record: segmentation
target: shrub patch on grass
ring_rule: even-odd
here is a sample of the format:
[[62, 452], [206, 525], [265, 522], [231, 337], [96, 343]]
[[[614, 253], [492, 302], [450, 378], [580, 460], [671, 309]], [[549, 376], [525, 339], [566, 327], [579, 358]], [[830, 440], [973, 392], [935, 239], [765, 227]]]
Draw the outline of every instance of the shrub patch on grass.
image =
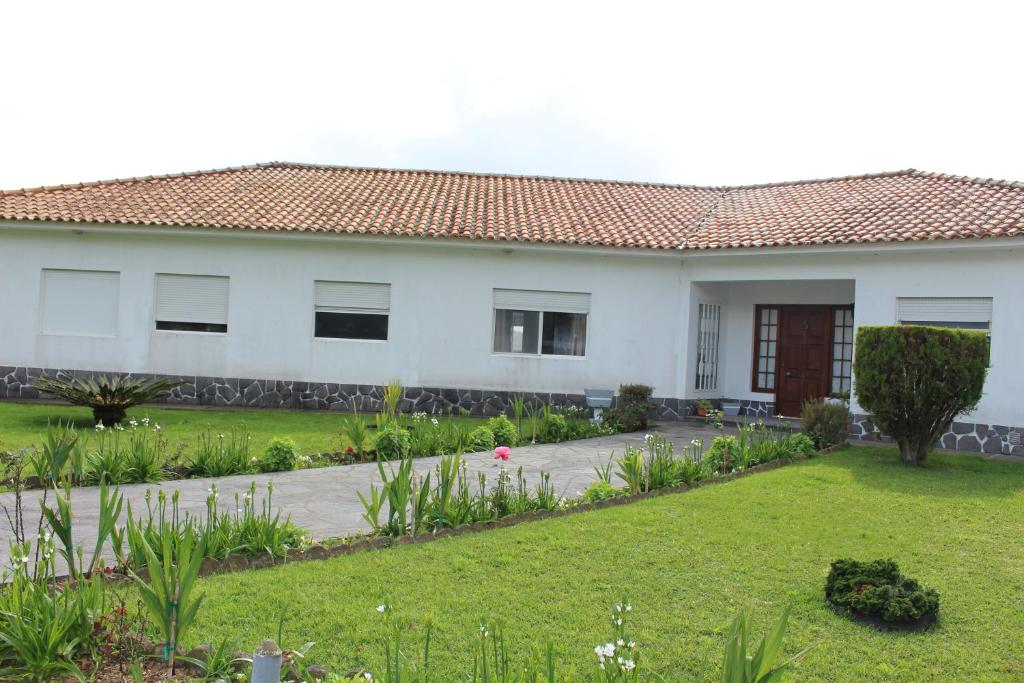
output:
[[923, 586], [917, 581], [902, 575], [896, 563], [891, 560], [878, 560], [864, 562], [848, 559], [840, 559], [833, 562], [825, 585], [825, 597], [828, 604], [834, 609], [853, 618], [880, 628], [922, 629], [931, 626], [937, 618], [939, 606], [939, 593], [933, 589]]

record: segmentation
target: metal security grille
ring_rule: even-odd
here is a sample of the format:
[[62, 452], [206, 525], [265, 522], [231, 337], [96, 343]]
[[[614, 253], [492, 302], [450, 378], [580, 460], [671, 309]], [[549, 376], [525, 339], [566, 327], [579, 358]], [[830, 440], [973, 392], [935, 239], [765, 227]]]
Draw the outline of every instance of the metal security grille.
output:
[[717, 388], [720, 320], [721, 316], [721, 308], [720, 304], [698, 303], [698, 310], [696, 381], [696, 390], [701, 391], [713, 390]]

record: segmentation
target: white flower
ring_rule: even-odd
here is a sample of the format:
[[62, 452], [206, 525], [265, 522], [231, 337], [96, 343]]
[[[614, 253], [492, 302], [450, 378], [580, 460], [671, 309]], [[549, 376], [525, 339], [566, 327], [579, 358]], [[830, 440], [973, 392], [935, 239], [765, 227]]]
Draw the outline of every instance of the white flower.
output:
[[626, 612], [630, 612], [632, 609], [631, 605], [629, 604], [628, 603], [625, 607]]
[[436, 419], [438, 418], [431, 418], [431, 421], [434, 426], [437, 426], [439, 423], [440, 422]]
[[623, 639], [619, 639], [616, 641], [616, 645], [619, 647], [621, 647], [625, 645], [625, 643]]
[[150, 424], [150, 420], [148, 417], [144, 417], [142, 420], [142, 424], [147, 426]]
[[621, 662], [622, 666], [627, 672], [633, 670], [636, 666], [634, 660], [628, 659], [623, 662]]
[[139, 423], [134, 419], [129, 420], [129, 424], [132, 428], [136, 428]]
[[382, 604], [378, 606], [377, 605], [376, 609], [379, 613], [383, 613], [387, 610], [386, 605]]
[[158, 432], [161, 431], [161, 427], [159, 424], [155, 424], [154, 429], [154, 430]]
[[635, 641], [630, 641], [627, 645], [628, 648], [631, 649], [635, 649], [636, 645]]
[[369, 671], [365, 671], [364, 673], [363, 671], [363, 678], [367, 680], [372, 681], [373, 679], [373, 675]]
[[98, 423], [97, 423], [95, 427], [95, 431], [103, 431], [105, 428], [104, 424], [102, 422]]

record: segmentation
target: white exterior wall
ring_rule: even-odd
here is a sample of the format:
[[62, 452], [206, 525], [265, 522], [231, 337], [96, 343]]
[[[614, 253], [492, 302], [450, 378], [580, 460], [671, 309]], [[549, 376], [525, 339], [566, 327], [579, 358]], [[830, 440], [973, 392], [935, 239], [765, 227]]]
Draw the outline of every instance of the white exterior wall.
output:
[[[66, 228], [0, 228], [0, 302], [4, 315], [0, 336], [0, 365], [373, 384], [397, 380], [409, 386], [472, 388], [579, 393], [586, 388], [613, 388], [626, 381], [653, 385], [656, 396], [695, 398], [696, 304], [702, 301], [723, 304], [718, 389], [704, 396], [770, 401], [773, 395], [750, 392], [754, 304], [855, 304], [855, 326], [894, 324], [897, 296], [993, 297], [992, 365], [980, 408], [970, 419], [991, 424], [1024, 425], [1024, 402], [1019, 399], [1024, 373], [1019, 351], [1024, 339], [1024, 284], [1020, 264], [1024, 242], [1012, 240], [966, 241], [949, 245], [923, 244], [651, 255], [647, 252], [574, 249], [553, 250], [514, 244], [404, 241], [207, 231], [200, 235], [141, 227], [109, 231], [84, 225], [79, 235]], [[491, 353], [493, 288], [591, 292], [586, 358], [526, 357]], [[39, 305], [42, 268], [113, 270], [121, 272], [116, 338], [40, 334]], [[392, 283], [388, 342], [313, 339], [313, 282], [318, 279]], [[225, 335], [154, 330], [153, 293], [156, 272], [230, 276], [229, 333]]]
[[[554, 253], [512, 246], [510, 254], [499, 248], [450, 243], [422, 245], [396, 240], [368, 244], [336, 236], [318, 239], [286, 234], [275, 238], [234, 234], [218, 236], [153, 236], [140, 227], [129, 233], [0, 230], [0, 246], [6, 266], [0, 271], [0, 303], [8, 315], [0, 339], [0, 365], [368, 384], [397, 380], [408, 386], [496, 389], [582, 393], [585, 388], [615, 388], [626, 381], [653, 385], [658, 395], [675, 395], [681, 261], [678, 256], [607, 255]], [[522, 356], [492, 353], [493, 288], [591, 292], [585, 357]], [[114, 270], [121, 274], [117, 338], [41, 334], [38, 317], [42, 268]], [[314, 280], [391, 282], [390, 330], [388, 342], [313, 338]], [[158, 331], [154, 329], [154, 285], [156, 272], [230, 276], [228, 334]]]

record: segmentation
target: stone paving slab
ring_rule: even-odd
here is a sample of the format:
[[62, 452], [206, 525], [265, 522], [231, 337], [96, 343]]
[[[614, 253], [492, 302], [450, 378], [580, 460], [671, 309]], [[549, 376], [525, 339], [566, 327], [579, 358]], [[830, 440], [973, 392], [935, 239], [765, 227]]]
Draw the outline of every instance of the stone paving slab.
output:
[[[235, 493], [244, 494], [253, 481], [257, 485], [257, 502], [265, 495], [268, 482], [274, 482], [273, 505], [298, 525], [309, 530], [314, 539], [337, 537], [370, 530], [361, 516], [363, 509], [357, 494], [367, 492], [372, 483], [380, 483], [376, 463], [355, 464], [268, 474], [250, 474], [210, 479], [173, 480], [159, 484], [133, 484], [120, 486], [126, 502], [121, 524], [125, 521], [129, 502], [137, 515], [145, 512], [145, 493], [152, 489], [154, 501], [158, 490], [180, 491], [180, 510], [198, 514], [205, 513], [207, 496], [212, 484], [217, 486], [220, 506], [225, 509], [233, 508]], [[639, 432], [576, 441], [514, 448], [507, 468], [514, 472], [520, 466], [530, 486], [539, 481], [541, 471], [549, 473], [558, 495], [575, 498], [597, 478], [594, 467], [606, 465], [613, 454], [621, 454], [624, 444], [642, 445], [645, 433]], [[99, 493], [97, 487], [79, 487], [71, 490], [75, 540], [87, 551], [94, 546], [99, 515], [98, 505]], [[707, 446], [719, 432], [704, 425], [669, 423], [655, 429], [674, 443], [678, 454], [695, 438], [703, 438]], [[490, 452], [464, 455], [471, 478], [481, 471], [493, 482], [500, 467]], [[34, 490], [23, 493], [26, 527], [35, 529], [42, 491]], [[9, 543], [14, 536], [0, 514], [0, 565], [9, 565]], [[440, 457], [414, 459], [414, 469], [420, 476], [432, 472]], [[13, 510], [14, 494], [2, 493], [0, 504]]]

